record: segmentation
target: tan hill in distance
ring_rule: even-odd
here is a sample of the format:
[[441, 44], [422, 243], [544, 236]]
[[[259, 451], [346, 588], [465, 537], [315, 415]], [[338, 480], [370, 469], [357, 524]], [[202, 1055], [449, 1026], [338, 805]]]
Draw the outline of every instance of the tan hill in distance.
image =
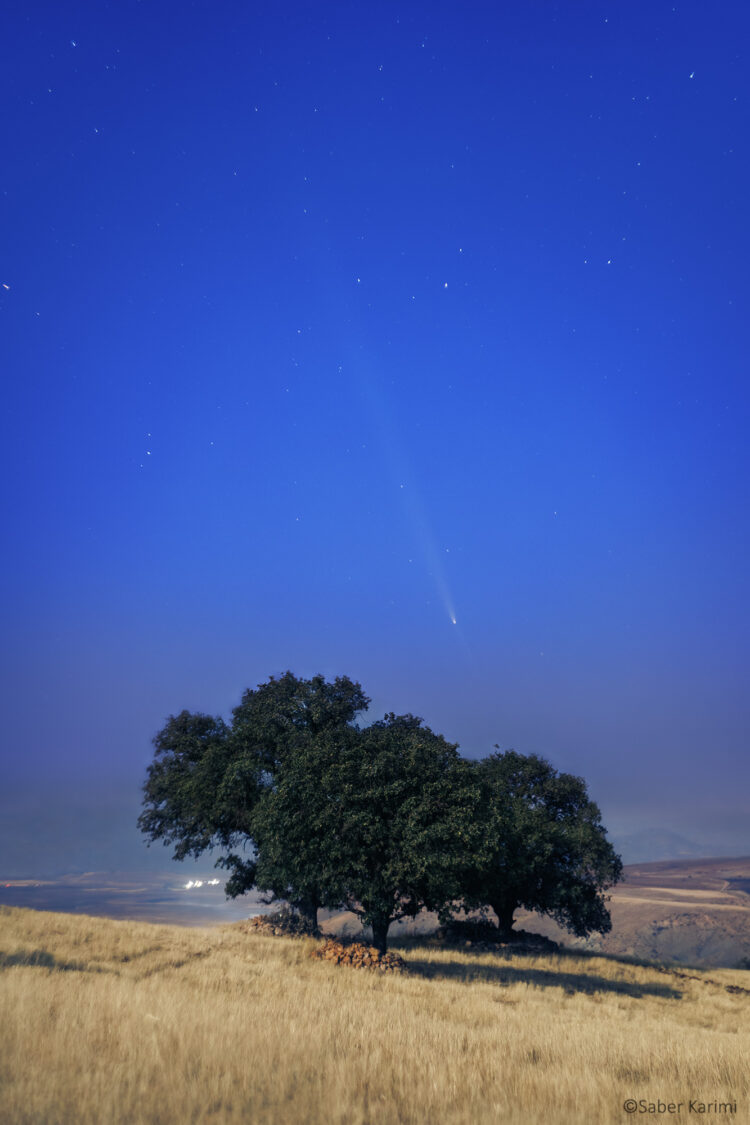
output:
[[519, 913], [517, 925], [542, 932], [570, 946], [581, 945], [588, 949], [613, 954], [702, 966], [712, 965], [734, 967], [750, 961], [750, 856], [730, 859], [689, 859], [629, 865], [625, 869], [625, 880], [611, 891], [612, 932], [604, 937], [596, 935], [584, 942], [577, 942], [548, 920]]

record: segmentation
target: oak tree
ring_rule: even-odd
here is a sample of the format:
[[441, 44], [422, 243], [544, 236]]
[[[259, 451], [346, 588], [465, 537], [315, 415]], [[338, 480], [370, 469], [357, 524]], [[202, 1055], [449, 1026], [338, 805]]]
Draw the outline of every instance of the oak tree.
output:
[[[345, 730], [370, 702], [359, 684], [343, 676], [328, 683], [321, 674], [305, 681], [289, 672], [245, 692], [228, 725], [221, 718], [185, 711], [170, 717], [154, 739], [155, 752], [143, 789], [144, 810], [137, 823], [149, 840], [175, 845], [174, 858], [181, 859], [217, 849], [223, 851], [216, 864], [231, 870], [225, 891], [233, 898], [257, 886], [258, 865], [264, 858], [254, 823], [263, 796], [274, 792], [282, 766], [304, 748], [315, 747], [316, 741]], [[286, 881], [283, 896], [315, 923], [320, 897], [315, 888], [315, 878]]]
[[598, 807], [589, 797], [584, 779], [568, 773], [558, 773], [545, 758], [511, 752], [493, 754], [474, 765], [476, 783], [481, 794], [480, 817], [483, 843], [469, 857], [463, 880], [463, 899], [466, 907], [492, 907], [502, 931], [511, 932], [515, 910], [521, 908], [546, 914], [579, 937], [595, 931], [605, 933], [612, 929], [605, 891], [621, 879], [623, 864], [607, 838]]

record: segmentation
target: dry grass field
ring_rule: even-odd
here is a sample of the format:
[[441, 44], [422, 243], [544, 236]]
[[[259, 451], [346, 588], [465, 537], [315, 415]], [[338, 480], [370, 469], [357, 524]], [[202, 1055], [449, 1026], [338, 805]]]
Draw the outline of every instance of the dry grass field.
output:
[[[0, 908], [0, 1120], [5, 1125], [87, 1125], [216, 1123], [390, 1125], [427, 1122], [473, 1125], [502, 1122], [606, 1125], [655, 1115], [624, 1113], [624, 1100], [684, 1104], [679, 1119], [722, 1116], [749, 1121], [750, 994], [726, 987], [750, 988], [750, 973], [730, 970], [674, 971], [593, 954], [506, 955], [442, 949], [425, 941], [400, 944], [410, 972], [388, 977], [312, 961], [313, 941], [249, 936], [240, 925], [195, 929], [5, 908]], [[689, 1102], [736, 1104], [736, 1112], [689, 1110]]]

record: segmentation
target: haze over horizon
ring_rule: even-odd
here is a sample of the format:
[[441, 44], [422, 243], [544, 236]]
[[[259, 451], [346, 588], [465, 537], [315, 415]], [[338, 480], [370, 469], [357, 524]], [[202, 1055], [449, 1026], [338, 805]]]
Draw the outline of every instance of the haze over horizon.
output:
[[285, 671], [356, 678], [374, 701], [363, 721], [410, 710], [473, 757], [512, 747], [584, 777], [613, 838], [667, 830], [723, 855], [750, 854], [748, 722], [748, 220], [747, 6], [667, 2], [494, 5], [415, 2], [405, 6], [195, 4], [32, 0], [5, 15], [1, 193], [5, 235], [0, 260], [0, 334], [7, 403], [2, 422], [4, 644], [0, 873], [170, 866], [169, 850], [146, 847], [135, 826], [153, 733], [183, 707], [228, 716], [244, 690]]

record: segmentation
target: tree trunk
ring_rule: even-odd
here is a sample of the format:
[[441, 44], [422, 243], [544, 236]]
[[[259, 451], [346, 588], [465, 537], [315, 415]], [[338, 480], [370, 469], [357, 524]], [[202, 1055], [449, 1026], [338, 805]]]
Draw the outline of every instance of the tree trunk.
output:
[[390, 917], [381, 916], [372, 921], [371, 925], [373, 936], [373, 945], [381, 954], [385, 954], [387, 950], [387, 935], [391, 920]]
[[317, 898], [311, 895], [294, 903], [295, 908], [298, 912], [313, 928], [317, 930], [317, 924], [318, 905]]
[[498, 918], [498, 926], [502, 934], [505, 936], [511, 935], [513, 924], [513, 916], [517, 905], [502, 901], [489, 903]]

